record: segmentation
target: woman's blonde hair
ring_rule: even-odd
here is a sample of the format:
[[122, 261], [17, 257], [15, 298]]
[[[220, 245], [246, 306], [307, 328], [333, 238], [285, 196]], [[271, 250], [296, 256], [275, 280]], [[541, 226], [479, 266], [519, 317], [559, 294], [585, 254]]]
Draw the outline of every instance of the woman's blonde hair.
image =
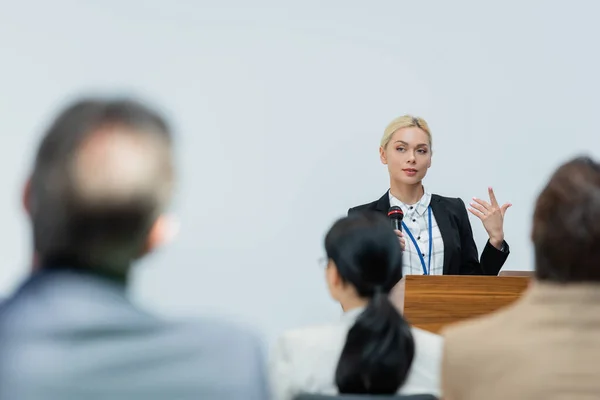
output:
[[429, 140], [429, 146], [432, 147], [432, 137], [431, 132], [427, 123], [423, 118], [417, 117], [410, 115], [405, 115], [395, 119], [385, 128], [383, 136], [381, 140], [381, 147], [386, 148], [392, 137], [395, 132], [402, 128], [417, 127], [424, 131], [427, 135]]

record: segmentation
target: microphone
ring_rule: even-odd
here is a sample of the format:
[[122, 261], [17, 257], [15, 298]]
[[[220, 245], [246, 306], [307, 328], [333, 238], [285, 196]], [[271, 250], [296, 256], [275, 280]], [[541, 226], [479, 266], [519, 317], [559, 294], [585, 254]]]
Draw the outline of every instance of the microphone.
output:
[[392, 227], [394, 230], [398, 230], [402, 231], [402, 220], [404, 216], [403, 212], [401, 208], [397, 206], [394, 206], [389, 208], [388, 214], [387, 214], [390, 219]]

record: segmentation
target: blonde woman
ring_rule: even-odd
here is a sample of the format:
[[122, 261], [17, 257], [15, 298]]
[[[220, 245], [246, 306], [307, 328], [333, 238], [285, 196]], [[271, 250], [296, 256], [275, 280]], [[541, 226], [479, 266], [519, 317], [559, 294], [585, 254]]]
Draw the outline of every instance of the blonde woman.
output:
[[379, 200], [349, 209], [349, 214], [366, 210], [373, 210], [387, 215], [390, 207], [399, 206], [403, 212], [402, 231], [396, 231], [404, 250], [403, 265], [404, 275], [414, 274], [435, 275], [497, 275], [509, 255], [509, 247], [504, 238], [503, 221], [506, 210], [512, 205], [507, 203], [500, 206], [497, 201], [492, 188], [489, 188], [489, 202], [475, 197], [470, 204], [469, 211], [482, 221], [489, 236], [480, 260], [464, 202], [459, 198], [445, 197], [431, 193], [423, 186], [422, 181], [431, 165], [432, 155], [432, 136], [427, 122], [422, 118], [406, 115], [393, 120], [385, 129], [379, 149], [381, 162], [387, 166], [390, 178], [390, 188]]

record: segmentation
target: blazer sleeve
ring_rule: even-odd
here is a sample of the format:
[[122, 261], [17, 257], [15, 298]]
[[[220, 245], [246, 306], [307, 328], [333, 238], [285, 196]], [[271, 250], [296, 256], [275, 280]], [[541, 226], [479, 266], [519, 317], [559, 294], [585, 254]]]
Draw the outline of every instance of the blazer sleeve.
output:
[[293, 383], [294, 373], [290, 350], [285, 335], [279, 338], [271, 353], [269, 369], [269, 377], [271, 388], [271, 400], [293, 400], [296, 395], [298, 394]]
[[474, 243], [472, 228], [468, 216], [465, 205], [462, 199], [458, 198], [459, 206], [459, 229], [461, 245], [461, 257], [462, 263], [460, 266], [460, 275], [483, 275], [483, 271], [479, 262], [478, 251], [475, 242]]
[[484, 275], [498, 275], [508, 256], [510, 252], [508, 243], [505, 240], [503, 243], [503, 249], [499, 250], [490, 243], [489, 238], [484, 249], [481, 256], [481, 265]]
[[[252, 375], [250, 379], [249, 385], [253, 385], [244, 392], [244, 398], [249, 400], [270, 399], [269, 386], [269, 382], [265, 350], [262, 340], [255, 335], [253, 333], [250, 337], [253, 339], [251, 343], [251, 348], [248, 350], [249, 356], [253, 356], [254, 359], [252, 363], [254, 367], [251, 371]], [[238, 352], [237, 357], [239, 363], [240, 361], [240, 353]]]
[[487, 241], [481, 256], [481, 263], [479, 260], [477, 247], [474, 241], [472, 229], [464, 202], [459, 197], [460, 207], [460, 231], [462, 255], [462, 263], [460, 270], [460, 275], [498, 275], [499, 272], [507, 258], [509, 253], [509, 245], [504, 241], [504, 250], [498, 250]]

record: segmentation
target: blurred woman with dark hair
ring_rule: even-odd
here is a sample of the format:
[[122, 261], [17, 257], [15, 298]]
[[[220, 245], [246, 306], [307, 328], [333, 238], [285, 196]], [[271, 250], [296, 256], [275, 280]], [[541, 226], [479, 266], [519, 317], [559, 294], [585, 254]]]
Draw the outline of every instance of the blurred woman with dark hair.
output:
[[290, 400], [300, 393], [345, 394], [412, 394], [427, 393], [439, 395], [439, 372], [442, 341], [439, 336], [410, 326], [390, 301], [389, 292], [402, 279], [402, 250], [387, 218], [374, 212], [355, 213], [336, 222], [325, 236], [325, 247], [327, 258], [326, 278], [330, 295], [341, 304], [344, 314], [341, 320], [331, 324], [300, 329], [285, 333], [280, 339], [273, 354], [271, 369], [275, 400]]

